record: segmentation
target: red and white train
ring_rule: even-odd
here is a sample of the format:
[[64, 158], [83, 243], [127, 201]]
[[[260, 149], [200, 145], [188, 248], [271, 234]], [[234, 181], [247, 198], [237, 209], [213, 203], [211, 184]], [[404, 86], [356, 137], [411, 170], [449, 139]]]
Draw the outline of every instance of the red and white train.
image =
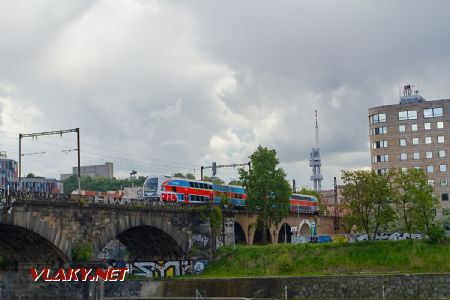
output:
[[[168, 176], [151, 176], [146, 178], [143, 187], [143, 198], [156, 201], [185, 203], [186, 204], [220, 204], [224, 194], [229, 199], [232, 206], [236, 208], [245, 208], [247, 196], [245, 190], [242, 186], [214, 184], [210, 182], [180, 178], [176, 178]], [[319, 214], [318, 202], [317, 198], [313, 196], [294, 193], [290, 195], [290, 210], [293, 212], [311, 214]]]

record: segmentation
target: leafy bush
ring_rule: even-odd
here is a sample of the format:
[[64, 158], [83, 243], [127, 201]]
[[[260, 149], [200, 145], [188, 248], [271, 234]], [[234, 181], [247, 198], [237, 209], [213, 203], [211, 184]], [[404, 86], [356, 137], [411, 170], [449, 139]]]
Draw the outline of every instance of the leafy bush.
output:
[[192, 210], [193, 212], [198, 213], [199, 213], [199, 218], [201, 222], [205, 222], [207, 220], [207, 216], [206, 213], [207, 207], [205, 206], [201, 206], [197, 207], [193, 207]]
[[346, 237], [342, 235], [336, 235], [332, 237], [332, 242], [335, 243], [347, 243], [348, 241], [347, 237]]
[[431, 244], [435, 244], [442, 243], [445, 241], [445, 229], [440, 225], [432, 225], [427, 233], [428, 237], [427, 241]]
[[222, 214], [222, 210], [218, 206], [214, 206], [211, 210], [209, 215], [210, 219], [210, 225], [212, 230], [215, 234], [219, 234], [221, 230], [222, 224], [222, 218], [223, 218]]
[[92, 256], [93, 252], [92, 245], [89, 243], [81, 241], [78, 241], [73, 245], [72, 250], [72, 259], [78, 261], [85, 261], [89, 260]]
[[283, 272], [287, 272], [291, 270], [293, 262], [291, 256], [289, 255], [290, 254], [286, 252], [282, 254], [277, 257], [276, 262], [280, 271]]
[[220, 202], [224, 207], [230, 205], [231, 203], [231, 199], [225, 194], [223, 194], [222, 193]]

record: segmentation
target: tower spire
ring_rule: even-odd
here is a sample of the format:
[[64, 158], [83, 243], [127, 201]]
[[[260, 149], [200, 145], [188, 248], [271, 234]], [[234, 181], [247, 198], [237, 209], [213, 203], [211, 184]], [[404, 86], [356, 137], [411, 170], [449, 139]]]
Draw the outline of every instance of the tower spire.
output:
[[318, 148], [319, 148], [319, 140], [318, 123], [317, 110], [315, 110], [315, 147]]
[[310, 162], [309, 164], [311, 168], [312, 166], [312, 174], [310, 178], [313, 182], [315, 191], [321, 191], [321, 182], [323, 179], [323, 177], [321, 173], [321, 159], [320, 157], [319, 138], [318, 123], [317, 110], [315, 110], [315, 147], [313, 147], [311, 152], [310, 155]]

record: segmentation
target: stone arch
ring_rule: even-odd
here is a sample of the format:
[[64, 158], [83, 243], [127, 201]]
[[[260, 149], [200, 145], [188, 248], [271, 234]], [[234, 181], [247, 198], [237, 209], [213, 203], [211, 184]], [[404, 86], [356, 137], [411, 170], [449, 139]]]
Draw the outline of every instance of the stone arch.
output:
[[[255, 231], [253, 239], [253, 244], [261, 244], [263, 243], [262, 238], [263, 238], [263, 234], [262, 229], [258, 228]], [[266, 230], [267, 239], [267, 243], [271, 243], [272, 241], [272, 236], [269, 228], [264, 229]]]
[[20, 226], [0, 223], [0, 254], [5, 260], [7, 268], [28, 268], [30, 264], [34, 265], [38, 264], [48, 267], [61, 267], [69, 263], [69, 259], [65, 254], [49, 240], [41, 235], [29, 229]]
[[235, 221], [234, 224], [234, 230], [235, 244], [247, 244], [247, 238], [244, 230], [242, 226], [239, 222]]
[[300, 236], [307, 236], [311, 235], [311, 226], [312, 226], [309, 220], [303, 220], [300, 223], [298, 228]]
[[47, 221], [43, 220], [39, 214], [32, 212], [25, 212], [16, 210], [13, 213], [12, 217], [8, 215], [4, 215], [0, 216], [0, 224], [11, 225], [17, 226], [31, 231], [44, 238], [51, 243], [67, 257], [70, 258], [71, 256], [71, 248], [72, 246], [71, 241], [62, 231], [59, 226], [56, 222]]
[[278, 237], [277, 239], [278, 243], [291, 243], [291, 227], [289, 224], [285, 223], [283, 223], [278, 232]]
[[[146, 242], [155, 245], [157, 238], [162, 238], [162, 241], [169, 243], [174, 248], [172, 253], [177, 259], [186, 254], [190, 248], [190, 241], [188, 233], [180, 230], [169, 222], [164, 222], [159, 218], [147, 217], [149, 218], [143, 218], [138, 215], [131, 216], [127, 216], [119, 217], [117, 221], [109, 225], [101, 232], [93, 243], [94, 251], [94, 256], [97, 256], [110, 240], [119, 239], [127, 248], [131, 246], [135, 250], [137, 251], [139, 239], [141, 239], [140, 246], [145, 245]], [[138, 250], [138, 259], [144, 259], [143, 252]], [[162, 254], [164, 251], [162, 250], [156, 253]]]

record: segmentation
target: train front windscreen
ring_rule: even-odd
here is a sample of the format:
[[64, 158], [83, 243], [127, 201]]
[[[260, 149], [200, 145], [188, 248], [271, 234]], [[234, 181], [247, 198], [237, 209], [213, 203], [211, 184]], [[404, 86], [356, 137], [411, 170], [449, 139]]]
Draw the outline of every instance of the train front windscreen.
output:
[[149, 177], [145, 180], [143, 189], [144, 197], [158, 197], [158, 177]]

